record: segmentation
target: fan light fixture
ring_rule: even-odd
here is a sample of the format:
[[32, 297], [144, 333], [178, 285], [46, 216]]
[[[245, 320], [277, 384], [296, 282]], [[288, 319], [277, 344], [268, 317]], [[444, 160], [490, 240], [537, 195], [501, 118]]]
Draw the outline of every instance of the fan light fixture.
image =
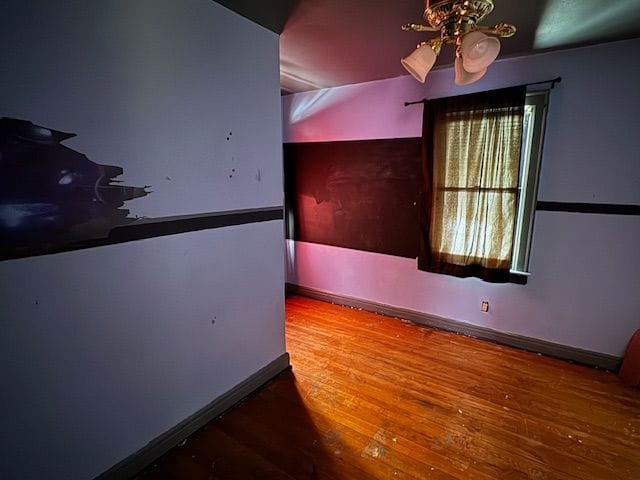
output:
[[500, 49], [500, 42], [497, 37], [509, 37], [515, 34], [516, 28], [511, 24], [500, 23], [492, 27], [479, 26], [478, 23], [494, 9], [493, 0], [425, 0], [424, 18], [429, 25], [407, 24], [401, 28], [406, 31], [429, 32], [440, 32], [440, 38], [436, 38], [420, 43], [415, 51], [401, 61], [402, 65], [416, 80], [423, 82], [434, 64], [443, 44], [451, 44], [456, 46], [455, 70], [455, 84], [460, 85], [467, 85], [480, 79], [486, 72], [488, 67], [498, 56]]

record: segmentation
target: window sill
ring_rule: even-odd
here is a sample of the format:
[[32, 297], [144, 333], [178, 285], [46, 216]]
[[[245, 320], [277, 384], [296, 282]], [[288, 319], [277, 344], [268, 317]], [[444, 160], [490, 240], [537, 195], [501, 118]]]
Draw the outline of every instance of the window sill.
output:
[[509, 283], [513, 283], [522, 285], [526, 285], [530, 274], [529, 272], [510, 271], [509, 278]]

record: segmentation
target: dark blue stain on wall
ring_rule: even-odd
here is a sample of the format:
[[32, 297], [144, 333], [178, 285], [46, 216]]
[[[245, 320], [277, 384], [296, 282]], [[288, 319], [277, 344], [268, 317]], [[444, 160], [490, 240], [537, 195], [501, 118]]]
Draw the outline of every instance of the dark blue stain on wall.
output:
[[106, 237], [113, 228], [131, 223], [136, 218], [128, 218], [129, 210], [122, 208], [125, 202], [148, 194], [147, 187], [137, 187], [122, 185], [116, 178], [124, 172], [121, 167], [95, 163], [79, 152], [65, 146], [61, 142], [77, 135], [36, 125], [29, 121], [0, 117], [0, 259], [5, 258], [57, 251], [62, 247]]

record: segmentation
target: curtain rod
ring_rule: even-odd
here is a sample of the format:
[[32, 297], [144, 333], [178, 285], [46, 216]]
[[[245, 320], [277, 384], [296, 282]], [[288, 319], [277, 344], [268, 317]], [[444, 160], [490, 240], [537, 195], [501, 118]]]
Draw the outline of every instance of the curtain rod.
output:
[[[546, 84], [550, 83], [550, 89], [553, 89], [556, 84], [561, 82], [562, 78], [560, 76], [553, 79], [548, 80], [529, 83], [508, 87], [503, 88], [526, 87], [535, 85]], [[407, 106], [424, 103], [429, 100], [434, 100], [438, 98], [447, 98], [445, 97], [437, 97], [432, 99], [428, 99], [424, 98], [424, 99], [418, 101], [408, 102], [404, 102], [404, 106]], [[484, 91], [487, 92], [499, 90], [502, 89], [493, 89], [495, 90]], [[483, 93], [481, 92], [472, 92], [475, 93]]]

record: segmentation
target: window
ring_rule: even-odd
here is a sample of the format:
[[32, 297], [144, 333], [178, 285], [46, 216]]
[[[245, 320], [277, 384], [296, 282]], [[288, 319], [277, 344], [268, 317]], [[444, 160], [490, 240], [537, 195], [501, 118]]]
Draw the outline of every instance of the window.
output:
[[491, 282], [522, 281], [527, 271], [537, 190], [538, 169], [546, 110], [547, 92], [526, 92], [524, 86], [427, 102], [425, 108], [424, 208], [421, 223], [422, 234], [419, 269], [464, 277], [475, 276]]
[[518, 204], [514, 234], [511, 272], [518, 274], [524, 274], [528, 271], [534, 216], [536, 206], [538, 182], [548, 99], [548, 90], [527, 93], [524, 114], [521, 148], [520, 171], [518, 190]]

